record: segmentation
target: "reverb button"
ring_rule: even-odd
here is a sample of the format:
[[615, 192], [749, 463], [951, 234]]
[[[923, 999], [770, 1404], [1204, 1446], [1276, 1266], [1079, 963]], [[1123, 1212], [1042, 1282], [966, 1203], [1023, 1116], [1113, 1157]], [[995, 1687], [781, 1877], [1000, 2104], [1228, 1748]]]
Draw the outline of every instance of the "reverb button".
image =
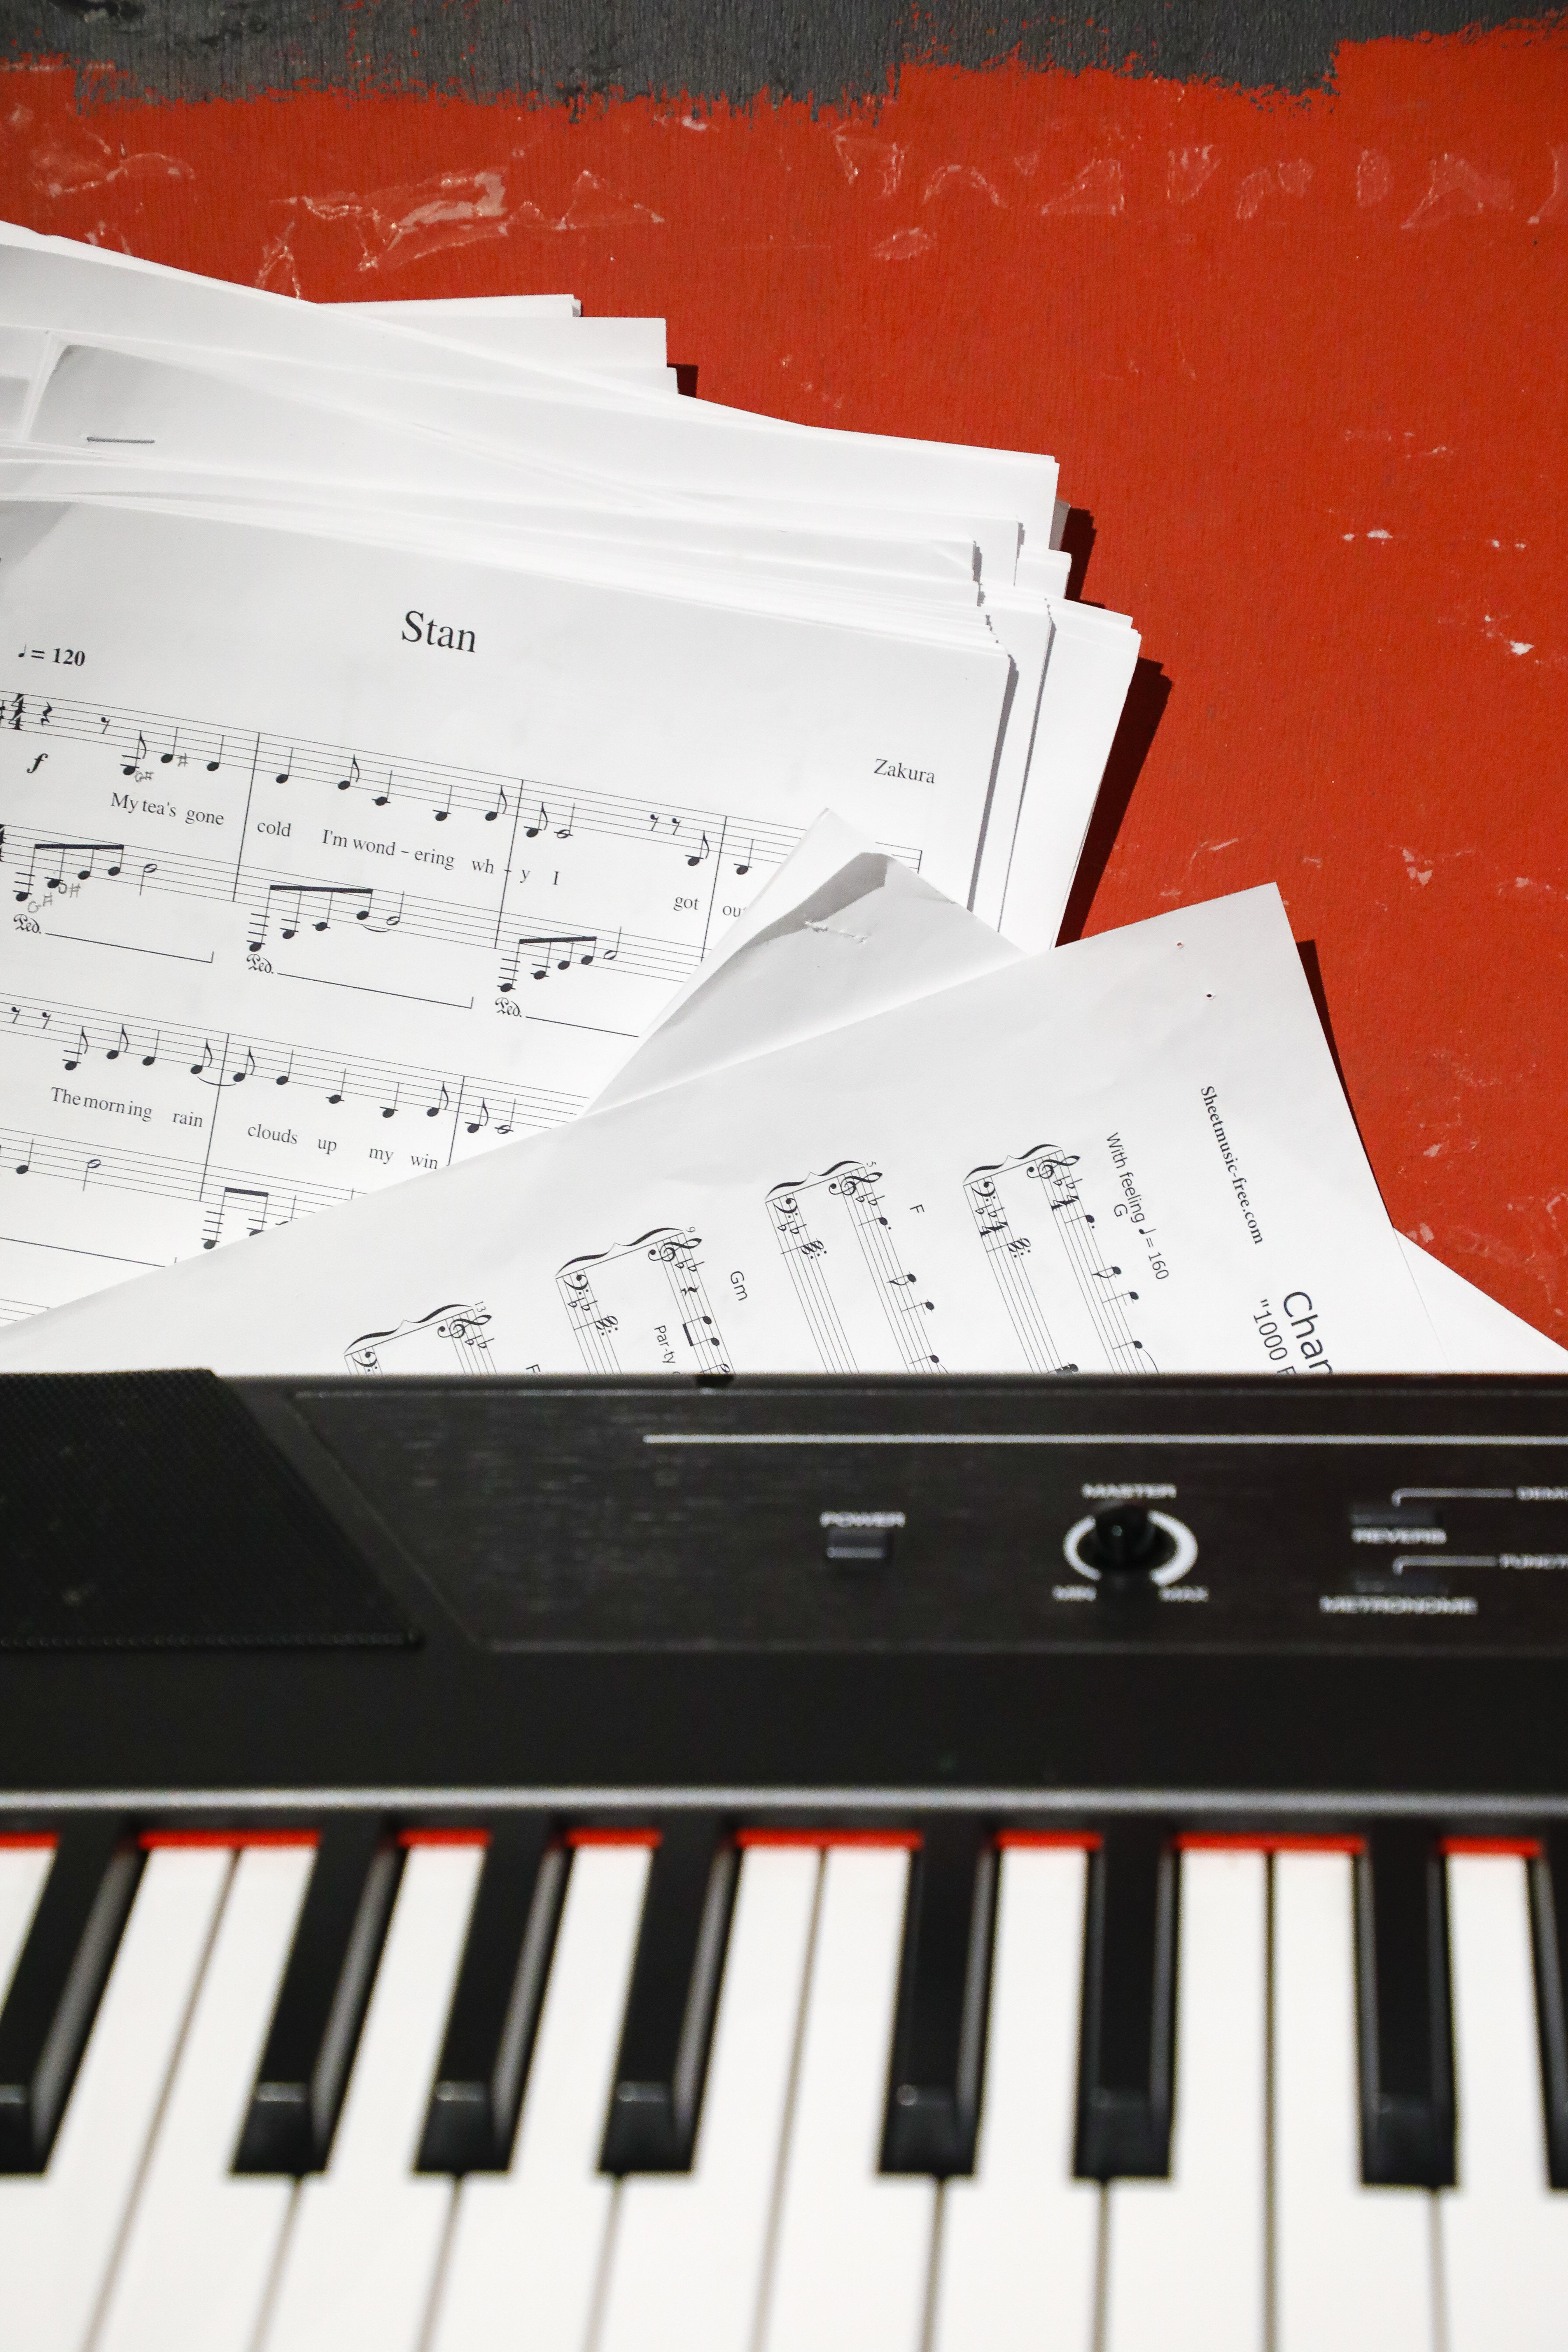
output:
[[890, 1564], [897, 1533], [905, 1524], [905, 1514], [895, 1510], [824, 1510], [818, 1517], [825, 1538], [824, 1556], [828, 1565], [849, 1570], [874, 1570]]
[[1433, 1508], [1406, 1505], [1400, 1507], [1352, 1507], [1350, 1513], [1351, 1540], [1359, 1547], [1442, 1547], [1447, 1538], [1439, 1515]]

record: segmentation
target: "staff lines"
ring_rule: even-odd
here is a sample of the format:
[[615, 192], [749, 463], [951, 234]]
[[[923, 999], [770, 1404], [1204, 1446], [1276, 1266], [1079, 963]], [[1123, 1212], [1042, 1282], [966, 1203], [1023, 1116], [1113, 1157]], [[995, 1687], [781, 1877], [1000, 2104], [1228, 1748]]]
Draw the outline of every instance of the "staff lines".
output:
[[484, 824], [516, 814], [524, 838], [570, 838], [575, 831], [686, 849], [691, 864], [702, 863], [701, 839], [728, 824], [732, 842], [747, 845], [734, 870], [782, 863], [803, 836], [804, 828], [771, 824], [740, 813], [665, 802], [652, 807], [644, 799], [563, 785], [539, 777], [479, 770], [206, 720], [38, 694], [18, 693], [0, 698], [0, 730], [106, 746], [118, 757], [123, 777], [149, 766], [246, 776], [278, 790], [298, 782], [351, 794], [364, 793], [375, 805], [428, 804], [442, 823], [457, 809], [475, 813]]
[[[698, 968], [701, 950], [695, 942], [627, 930], [606, 921], [519, 908], [503, 922], [489, 908], [363, 882], [289, 873], [270, 866], [252, 866], [243, 897], [251, 912], [245, 940], [250, 953], [264, 952], [274, 926], [284, 941], [306, 929], [321, 932], [359, 924], [379, 937], [391, 932], [500, 955], [500, 984], [509, 989], [516, 980], [520, 952], [572, 946], [590, 952], [545, 957], [539, 979], [570, 963], [613, 962], [623, 974], [679, 984]], [[151, 845], [67, 838], [7, 823], [0, 825], [0, 863], [26, 870], [26, 885], [12, 893], [17, 902], [28, 902], [40, 854], [58, 869], [44, 887], [106, 883], [144, 893], [169, 893], [228, 902], [233, 897], [231, 865], [188, 853], [163, 851], [154, 858]]]
[[7, 992], [0, 994], [0, 1038], [23, 1038], [60, 1049], [66, 1072], [87, 1066], [92, 1056], [124, 1065], [124, 1074], [170, 1062], [214, 1090], [250, 1080], [320, 1091], [330, 1103], [363, 1099], [386, 1113], [389, 1106], [438, 1116], [448, 1110], [464, 1125], [509, 1132], [515, 1106], [515, 1122], [542, 1129], [566, 1122], [584, 1108], [588, 1097], [558, 1089], [520, 1086], [514, 1078], [490, 1077], [331, 1051], [250, 1033], [221, 1034], [213, 1029]]
[[72, 1139], [8, 1127], [0, 1129], [0, 1181], [35, 1176], [70, 1183], [84, 1192], [91, 1186], [136, 1192], [200, 1208], [222, 1205], [226, 1194], [277, 1202], [264, 1221], [272, 1226], [292, 1222], [297, 1212], [311, 1213], [357, 1198], [357, 1188], [299, 1181], [229, 1165], [203, 1165], [200, 1156], [189, 1158], [138, 1150], [112, 1144], [86, 1145]]

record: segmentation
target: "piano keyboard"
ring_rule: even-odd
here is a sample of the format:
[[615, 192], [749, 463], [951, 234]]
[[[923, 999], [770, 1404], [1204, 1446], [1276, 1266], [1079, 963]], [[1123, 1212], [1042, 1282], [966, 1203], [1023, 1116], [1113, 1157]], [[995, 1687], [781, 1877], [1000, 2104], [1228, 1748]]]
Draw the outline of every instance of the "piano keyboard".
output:
[[474, 2352], [524, 2346], [557, 2352], [1523, 2352], [1563, 2344], [1568, 2276], [1559, 1895], [1568, 1889], [1568, 1843], [1436, 1842], [1412, 1823], [1379, 1824], [1361, 1840], [1188, 1837], [1132, 1819], [1090, 1832], [1008, 1830], [946, 1813], [903, 1830], [731, 1828], [700, 1812], [605, 1830], [514, 1814], [483, 1827], [401, 1832], [365, 1815], [266, 1832], [124, 1828], [89, 1817], [0, 1843], [0, 2342], [17, 2352]]
[[180, 1373], [0, 1382], [0, 2352], [1568, 2352], [1568, 1381], [1345, 1380], [223, 1381]]

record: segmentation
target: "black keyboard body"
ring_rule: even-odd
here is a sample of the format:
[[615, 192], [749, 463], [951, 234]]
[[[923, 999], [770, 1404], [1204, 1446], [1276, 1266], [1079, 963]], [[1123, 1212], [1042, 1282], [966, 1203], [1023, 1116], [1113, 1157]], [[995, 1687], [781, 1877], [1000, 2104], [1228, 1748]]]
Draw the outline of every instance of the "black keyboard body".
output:
[[[1568, 1380], [1228, 1379], [223, 1381], [182, 1373], [0, 1381], [6, 1466], [0, 1475], [0, 1796], [8, 1823], [106, 1801], [180, 1820], [292, 1820], [347, 1802], [433, 1823], [526, 1803], [615, 1823], [690, 1804], [745, 1818], [892, 1822], [949, 1807], [1008, 1823], [1083, 1825], [1152, 1809], [1179, 1829], [1361, 1830], [1384, 1812], [1428, 1820], [1437, 1834], [1529, 1835], [1568, 1808]], [[1124, 1506], [1147, 1517], [1145, 1563], [1096, 1571], [1097, 1516]]]

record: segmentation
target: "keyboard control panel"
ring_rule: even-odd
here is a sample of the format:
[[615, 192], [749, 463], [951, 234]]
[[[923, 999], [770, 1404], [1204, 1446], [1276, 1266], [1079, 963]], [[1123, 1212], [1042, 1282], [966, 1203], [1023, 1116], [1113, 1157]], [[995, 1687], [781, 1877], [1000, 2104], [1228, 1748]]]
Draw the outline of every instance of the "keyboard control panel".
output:
[[1279, 1382], [777, 1382], [343, 1385], [297, 1391], [292, 1406], [396, 1534], [473, 1641], [493, 1647], [825, 1649], [1137, 1649], [1568, 1651], [1568, 1407], [1554, 1382], [1536, 1382], [1531, 1412], [1500, 1427], [1483, 1384], [1316, 1382], [1310, 1392]]

